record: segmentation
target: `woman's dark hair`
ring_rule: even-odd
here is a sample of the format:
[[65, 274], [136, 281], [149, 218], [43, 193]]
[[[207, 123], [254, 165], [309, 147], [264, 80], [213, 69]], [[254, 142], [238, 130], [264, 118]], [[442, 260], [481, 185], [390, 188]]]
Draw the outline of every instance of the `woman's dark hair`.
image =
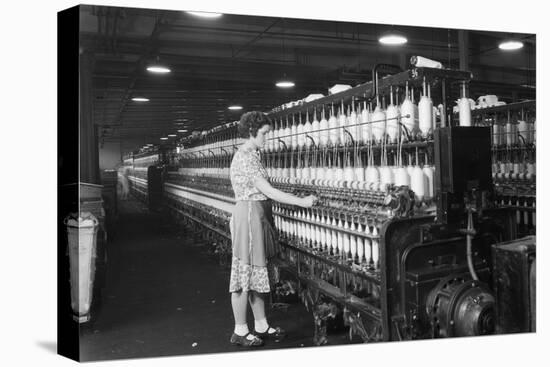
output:
[[260, 128], [265, 125], [271, 125], [271, 121], [267, 115], [262, 112], [256, 111], [252, 111], [246, 113], [242, 115], [238, 125], [238, 130], [239, 136], [246, 139], [250, 137], [250, 136], [255, 137], [257, 136], [257, 133]]

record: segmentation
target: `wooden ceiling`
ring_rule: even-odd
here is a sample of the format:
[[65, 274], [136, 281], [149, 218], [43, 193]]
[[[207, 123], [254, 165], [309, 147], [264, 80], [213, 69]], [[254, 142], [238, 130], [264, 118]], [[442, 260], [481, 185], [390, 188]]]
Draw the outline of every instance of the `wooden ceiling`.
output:
[[[234, 15], [227, 14], [215, 19], [200, 18], [181, 11], [169, 11], [82, 5], [81, 9], [80, 36], [82, 51], [93, 60], [93, 107], [95, 124], [100, 125], [100, 140], [120, 142], [125, 152], [138, 149], [147, 143], [160, 144], [160, 137], [175, 133], [177, 129], [204, 130], [226, 122], [237, 120], [242, 112], [249, 110], [270, 111], [273, 107], [316, 93], [326, 94], [328, 88], [337, 83], [356, 85], [370, 80], [371, 68], [378, 63], [392, 63], [407, 69], [410, 55], [420, 55], [441, 61], [445, 67], [459, 68], [458, 30], [415, 27], [393, 26], [408, 37], [408, 44], [398, 47], [381, 46], [378, 42], [378, 35], [392, 28], [387, 25]], [[488, 93], [497, 94], [502, 99], [535, 98], [535, 35], [514, 34], [525, 41], [525, 47], [518, 51], [505, 53], [497, 48], [498, 41], [510, 35], [484, 31], [469, 31], [469, 68], [474, 74], [473, 97]], [[285, 74], [292, 78], [297, 85], [289, 90], [278, 89], [273, 83]], [[157, 63], [168, 66], [173, 72], [163, 75], [148, 73], [146, 66]], [[241, 104], [244, 110], [234, 112], [227, 109], [230, 104]], [[135, 96], [147, 97], [151, 101], [144, 103], [130, 101]]]

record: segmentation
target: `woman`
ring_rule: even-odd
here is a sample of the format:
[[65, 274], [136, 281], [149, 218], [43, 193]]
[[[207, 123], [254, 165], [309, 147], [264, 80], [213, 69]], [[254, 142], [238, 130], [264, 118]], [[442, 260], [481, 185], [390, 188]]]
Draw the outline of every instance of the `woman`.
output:
[[[230, 173], [232, 186], [235, 193], [236, 205], [230, 222], [233, 252], [230, 282], [231, 301], [235, 320], [235, 328], [230, 340], [232, 344], [250, 347], [263, 346], [263, 339], [281, 339], [285, 332], [280, 328], [272, 328], [266, 321], [264, 295], [270, 292], [267, 266], [268, 260], [276, 254], [278, 248], [271, 210], [271, 199], [288, 204], [311, 207], [316, 199], [313, 195], [302, 198], [277, 190], [269, 184], [267, 173], [261, 162], [258, 149], [264, 145], [266, 133], [271, 129], [269, 118], [263, 113], [255, 111], [246, 113], [241, 117], [238, 127], [240, 136], [247, 139], [235, 154], [231, 164]], [[250, 333], [246, 318], [248, 302], [255, 318], [254, 333]]]

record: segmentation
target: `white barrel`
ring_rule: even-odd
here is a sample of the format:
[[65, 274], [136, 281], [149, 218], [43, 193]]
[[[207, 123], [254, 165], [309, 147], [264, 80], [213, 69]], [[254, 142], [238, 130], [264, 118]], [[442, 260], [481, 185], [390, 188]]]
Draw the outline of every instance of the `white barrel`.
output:
[[430, 166], [424, 166], [423, 170], [422, 170], [426, 180], [427, 186], [427, 190], [425, 194], [425, 198], [428, 200], [433, 198], [434, 196], [434, 167]]
[[365, 249], [364, 239], [363, 237], [357, 236], [357, 253], [358, 263], [362, 263], [364, 259]]
[[304, 145], [309, 148], [312, 144], [311, 143], [311, 139], [310, 139], [305, 135], [311, 135], [312, 126], [310, 122], [308, 121], [306, 121], [303, 127], [303, 133], [304, 133], [303, 137], [304, 141]]
[[389, 137], [390, 142], [395, 143], [397, 142], [398, 134], [398, 121], [399, 113], [398, 108], [392, 104], [387, 107], [386, 113], [386, 119], [387, 121], [386, 132]]
[[300, 169], [301, 171], [301, 178], [304, 180], [309, 180], [311, 175], [310, 174], [310, 167], [304, 167]]
[[378, 240], [374, 239], [373, 241], [372, 239], [372, 261], [374, 265], [374, 266], [377, 270], [379, 266], [379, 245]]
[[[342, 231], [338, 231], [337, 236], [337, 246], [338, 252], [341, 256], [342, 255], [344, 248], [344, 234]], [[338, 227], [339, 229], [343, 229], [343, 224], [341, 218], [338, 223]]]
[[401, 122], [407, 129], [411, 134], [415, 134], [418, 128], [416, 123], [417, 119], [415, 106], [411, 100], [407, 96], [401, 105], [400, 111], [401, 115]]
[[[332, 229], [334, 230], [331, 230], [331, 250], [334, 254], [338, 249], [338, 232], [336, 229]], [[333, 220], [332, 225], [336, 227], [337, 226], [334, 217]]]
[[[319, 131], [320, 127], [320, 123], [316, 116], [316, 113], [314, 113], [314, 118], [312, 122], [311, 123], [311, 130], [310, 128], [311, 133], [310, 134], [316, 146], [320, 145], [319, 144], [320, 138], [320, 133]], [[311, 139], [306, 139], [309, 140]]]
[[[274, 131], [272, 130], [270, 130], [267, 135], [267, 139], [266, 148], [267, 152], [271, 152], [274, 151], [274, 141], [273, 139], [274, 135]], [[220, 151], [220, 156], [221, 154], [221, 149]]]
[[290, 167], [289, 170], [289, 175], [288, 177], [293, 179], [297, 177], [296, 170], [296, 168], [294, 167]]
[[284, 128], [283, 133], [283, 139], [282, 139], [286, 145], [287, 149], [290, 149], [291, 147], [292, 142], [291, 133], [291, 129], [289, 125], [287, 124], [286, 128]]
[[383, 186], [386, 185], [390, 185], [394, 183], [394, 181], [393, 172], [391, 168], [387, 166], [383, 166], [379, 168], [380, 178], [380, 182]]
[[365, 105], [360, 116], [361, 116], [360, 120], [363, 125], [359, 126], [361, 127], [361, 141], [365, 144], [367, 144], [371, 139], [371, 125], [366, 123], [371, 121], [371, 115], [368, 110], [365, 103]]
[[347, 119], [347, 117], [344, 111], [344, 107], [342, 106], [341, 110], [338, 117], [338, 122], [339, 130], [338, 128], [339, 138], [339, 144], [344, 145], [349, 141], [349, 137], [345, 131], [346, 128], [348, 124]]
[[355, 258], [357, 254], [357, 237], [354, 235], [350, 235], [350, 254], [352, 259], [355, 260]]
[[415, 166], [412, 173], [411, 178], [411, 189], [415, 194], [417, 201], [423, 201], [428, 186], [426, 178], [423, 171], [419, 166]]
[[285, 179], [290, 177], [290, 169], [287, 167], [286, 167], [282, 169], [282, 177], [285, 178]]
[[361, 182], [365, 181], [365, 171], [364, 167], [356, 167], [354, 170], [354, 174], [355, 180]]
[[339, 131], [338, 127], [339, 127], [337, 118], [333, 115], [331, 115], [328, 121], [329, 135], [329, 144], [335, 146], [337, 146], [339, 142]]
[[517, 136], [516, 125], [513, 123], [508, 122], [505, 127], [506, 135], [506, 145], [508, 146], [512, 146], [517, 144]]
[[517, 133], [524, 139], [519, 139], [519, 143], [522, 144], [529, 144], [531, 143], [530, 139], [531, 135], [530, 137], [529, 127], [527, 122], [522, 120], [519, 120], [517, 124]]
[[369, 166], [366, 168], [365, 175], [365, 179], [367, 183], [376, 185], [379, 183], [380, 179], [380, 174], [378, 168], [374, 166]]
[[400, 166], [402, 167], [397, 167], [394, 171], [394, 176], [395, 185], [398, 186], [410, 186], [411, 184], [409, 175], [406, 169], [407, 168]]
[[324, 114], [324, 109], [323, 112], [322, 118], [319, 122], [319, 141], [320, 147], [325, 147], [328, 145], [329, 139], [329, 131], [325, 129], [329, 128], [328, 127], [328, 122]]
[[374, 111], [372, 115], [372, 121], [378, 121], [371, 124], [372, 126], [372, 133], [375, 141], [380, 142], [383, 138], [385, 133], [386, 115], [384, 111], [378, 106], [377, 106]]
[[351, 111], [348, 117], [348, 130], [350, 133], [355, 143], [356, 142], [357, 143], [361, 138], [360, 131], [360, 127], [356, 125], [360, 120], [358, 117], [356, 111], [355, 113], [354, 105], [352, 105]]
[[433, 104], [431, 99], [427, 96], [422, 96], [420, 100], [418, 105], [419, 117], [419, 129], [424, 139], [429, 133], [432, 128], [433, 122], [432, 123], [433, 115]]
[[[346, 259], [349, 255], [351, 247], [350, 248], [351, 242], [351, 237], [349, 233], [344, 232], [343, 235], [343, 241], [344, 239], [343, 246], [344, 256]], [[346, 220], [343, 228], [346, 230], [349, 230], [350, 228], [347, 221]]]
[[326, 168], [324, 167], [317, 167], [316, 170], [316, 179], [319, 180], [324, 180], [325, 178], [325, 174]]
[[335, 176], [334, 178], [336, 182], [335, 183], [335, 187], [343, 187], [344, 176], [344, 172], [343, 168], [338, 167], [335, 171]]
[[281, 137], [284, 136], [284, 128], [281, 126], [279, 129], [275, 130], [275, 151], [277, 151], [277, 152], [282, 150], [282, 145], [279, 140], [282, 140]]
[[290, 130], [291, 138], [291, 148], [295, 150], [298, 146], [298, 145], [297, 126], [293, 123], [291, 127], [291, 132]]
[[465, 97], [462, 97], [464, 98], [459, 99], [458, 103], [459, 115], [459, 126], [471, 126], [471, 108], [469, 99]]
[[528, 122], [527, 124], [527, 128], [529, 139], [529, 144], [531, 144], [535, 143], [535, 132], [536, 134], [535, 122]]
[[369, 264], [372, 262], [372, 240], [369, 238], [364, 238], [364, 253], [365, 261], [368, 265]]
[[297, 126], [296, 130], [297, 136], [297, 146], [301, 148], [301, 146], [302, 148], [305, 144], [304, 125], [300, 123]]
[[493, 123], [491, 130], [492, 130], [492, 143], [494, 147], [500, 146], [501, 142], [500, 144], [501, 138], [500, 139], [501, 131], [500, 126], [497, 122]]
[[74, 313], [73, 317], [78, 323], [88, 322], [90, 317], [89, 313], [93, 295], [93, 285], [95, 277], [96, 242], [98, 223], [97, 217], [88, 212], [82, 212], [79, 214], [74, 214], [64, 219], [64, 223], [67, 228], [69, 261], [70, 267], [71, 303], [71, 307]]
[[353, 168], [350, 166], [349, 166], [344, 169], [344, 176], [343, 180], [349, 183], [355, 180], [355, 173]]

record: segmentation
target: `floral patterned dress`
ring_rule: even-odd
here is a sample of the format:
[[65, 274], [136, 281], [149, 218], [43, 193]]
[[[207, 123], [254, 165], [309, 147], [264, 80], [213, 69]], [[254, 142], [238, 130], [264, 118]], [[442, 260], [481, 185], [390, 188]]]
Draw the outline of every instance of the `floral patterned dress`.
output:
[[229, 291], [234, 292], [252, 290], [263, 294], [270, 291], [266, 254], [269, 255], [270, 249], [274, 245], [276, 236], [271, 213], [271, 201], [255, 187], [255, 181], [259, 176], [268, 180], [268, 174], [261, 162], [259, 151], [242, 146], [235, 155], [232, 161], [230, 169], [230, 178], [235, 195], [236, 203], [230, 223], [233, 253]]

